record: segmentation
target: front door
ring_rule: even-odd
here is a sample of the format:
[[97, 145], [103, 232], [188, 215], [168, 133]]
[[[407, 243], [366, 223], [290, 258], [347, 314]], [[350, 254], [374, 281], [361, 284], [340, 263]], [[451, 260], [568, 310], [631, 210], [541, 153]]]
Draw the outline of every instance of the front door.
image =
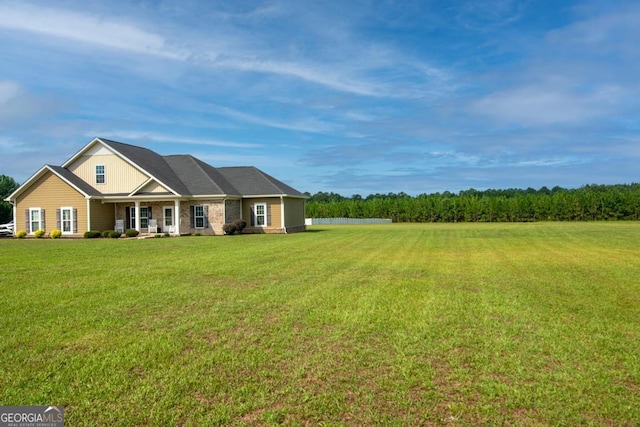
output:
[[162, 231], [165, 232], [174, 232], [173, 211], [173, 207], [168, 206], [164, 206], [166, 207], [163, 207], [163, 218]]

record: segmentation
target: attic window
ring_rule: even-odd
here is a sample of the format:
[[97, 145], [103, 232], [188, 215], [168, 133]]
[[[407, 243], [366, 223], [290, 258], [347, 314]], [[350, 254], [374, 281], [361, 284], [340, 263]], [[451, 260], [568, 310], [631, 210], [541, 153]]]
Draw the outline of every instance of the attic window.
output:
[[105, 182], [105, 166], [103, 165], [96, 165], [95, 169], [96, 173], [96, 183], [99, 184], [104, 184]]

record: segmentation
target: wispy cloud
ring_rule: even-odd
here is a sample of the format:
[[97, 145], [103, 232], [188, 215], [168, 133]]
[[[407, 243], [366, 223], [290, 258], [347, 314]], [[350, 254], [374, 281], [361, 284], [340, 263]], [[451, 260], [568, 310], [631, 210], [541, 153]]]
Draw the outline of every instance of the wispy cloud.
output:
[[327, 133], [335, 130], [335, 125], [326, 123], [314, 118], [309, 118], [302, 120], [297, 120], [293, 118], [289, 121], [282, 121], [247, 113], [230, 108], [211, 104], [210, 107], [212, 112], [243, 122], [250, 123], [262, 126], [297, 131], [301, 131], [315, 133]]
[[164, 38], [158, 34], [141, 29], [135, 24], [127, 23], [123, 17], [117, 18], [103, 18], [90, 14], [49, 7], [36, 6], [21, 2], [0, 3], [0, 28], [30, 32], [74, 41], [119, 50], [160, 56], [172, 59], [185, 59], [185, 55], [171, 49], [167, 48]]
[[137, 131], [130, 131], [124, 130], [120, 131], [108, 130], [100, 132], [86, 132], [85, 135], [89, 138], [98, 137], [102, 137], [124, 141], [131, 141], [140, 143], [144, 142], [149, 143], [169, 144], [178, 145], [184, 144], [193, 145], [201, 145], [214, 147], [243, 148], [253, 149], [261, 147], [261, 144], [218, 140], [216, 139], [187, 137], [153, 132]]
[[[329, 57], [311, 59], [272, 47], [265, 52], [263, 44], [254, 42], [254, 33], [237, 31], [232, 34], [214, 33], [215, 41], [198, 39], [199, 34], [185, 27], [162, 32], [154, 28], [158, 24], [146, 24], [142, 21], [122, 16], [104, 16], [52, 7], [33, 6], [27, 3], [18, 2], [0, 4], [0, 28], [25, 32], [62, 39], [129, 54], [143, 54], [171, 60], [196, 64], [214, 69], [225, 69], [243, 72], [271, 74], [295, 79], [338, 91], [363, 96], [400, 98], [426, 96], [442, 90], [444, 84], [449, 78], [447, 72], [418, 60], [407, 58], [393, 50], [380, 45], [356, 50], [354, 44], [359, 41], [346, 39], [342, 40], [342, 46], [336, 46], [337, 54], [342, 49], [346, 55], [341, 58], [335, 54]], [[410, 86], [387, 80], [391, 71], [396, 74], [401, 69], [403, 74], [394, 78], [409, 77], [415, 81]], [[71, 43], [66, 49], [75, 49]]]

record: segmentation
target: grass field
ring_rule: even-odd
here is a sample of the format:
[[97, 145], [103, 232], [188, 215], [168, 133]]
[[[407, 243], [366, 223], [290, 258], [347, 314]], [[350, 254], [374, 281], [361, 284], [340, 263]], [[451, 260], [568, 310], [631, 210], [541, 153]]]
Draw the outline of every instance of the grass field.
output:
[[310, 232], [297, 234], [129, 240], [0, 240], [0, 405], [64, 405], [67, 426], [158, 425], [320, 425], [638, 425], [640, 421], [640, 222], [604, 223], [444, 224], [312, 227]]

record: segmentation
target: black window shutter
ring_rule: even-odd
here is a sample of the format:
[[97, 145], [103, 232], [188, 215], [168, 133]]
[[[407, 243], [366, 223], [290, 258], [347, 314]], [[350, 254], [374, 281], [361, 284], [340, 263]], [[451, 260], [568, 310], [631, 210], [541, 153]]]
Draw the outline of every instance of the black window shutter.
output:
[[77, 209], [73, 209], [73, 213], [74, 219], [73, 224], [73, 228], [72, 232], [75, 233], [77, 233], [78, 229], [78, 211]]
[[29, 209], [26, 209], [25, 212], [25, 231], [29, 232], [30, 230], [30, 213]]
[[46, 209], [41, 209], [41, 228], [42, 230], [46, 230], [45, 210]]
[[266, 204], [267, 222], [267, 226], [271, 226], [271, 208], [270, 204]]
[[204, 228], [208, 228], [209, 227], [208, 214], [208, 205], [203, 205], [204, 223]]
[[253, 204], [250, 209], [251, 215], [251, 222], [250, 220], [251, 226], [255, 226], [255, 209]]
[[195, 207], [196, 206], [192, 205], [190, 207], [190, 228], [194, 229], [195, 227]]
[[62, 229], [61, 224], [61, 211], [60, 209], [56, 209], [56, 229], [60, 230]]
[[153, 218], [152, 215], [152, 210], [150, 205], [148, 208], [148, 219], [152, 219]]
[[125, 218], [126, 216], [125, 224], [125, 228], [130, 228], [131, 218], [131, 216], [130, 207], [126, 207], [125, 210]]

